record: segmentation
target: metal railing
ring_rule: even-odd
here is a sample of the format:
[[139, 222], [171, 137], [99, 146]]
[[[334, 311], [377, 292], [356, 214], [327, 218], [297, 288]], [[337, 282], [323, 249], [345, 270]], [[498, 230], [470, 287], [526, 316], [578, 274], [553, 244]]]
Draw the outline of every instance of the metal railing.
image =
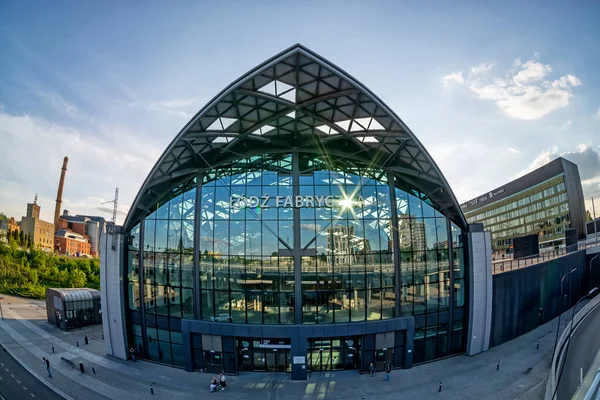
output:
[[593, 241], [582, 241], [575, 245], [566, 247], [555, 250], [545, 252], [535, 256], [521, 258], [519, 259], [512, 259], [492, 260], [493, 274], [500, 273], [533, 265], [561, 257], [579, 250], [583, 250], [590, 247], [599, 246]]

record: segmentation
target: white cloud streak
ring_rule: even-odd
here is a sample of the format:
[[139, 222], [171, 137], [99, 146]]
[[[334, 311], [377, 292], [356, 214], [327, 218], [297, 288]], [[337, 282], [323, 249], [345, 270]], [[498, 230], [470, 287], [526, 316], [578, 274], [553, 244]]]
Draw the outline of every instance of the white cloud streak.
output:
[[466, 86], [480, 99], [494, 102], [506, 115], [515, 119], [530, 120], [538, 119], [560, 108], [568, 106], [573, 94], [572, 89], [582, 84], [576, 76], [568, 74], [556, 79], [549, 78], [553, 68], [549, 65], [543, 64], [536, 60], [531, 60], [524, 63], [517, 59], [513, 63], [510, 71], [503, 77], [489, 77], [493, 64], [483, 64], [471, 68], [468, 77], [464, 79], [461, 71], [457, 71], [443, 77], [442, 82], [445, 87], [458, 86]]
[[446, 87], [451, 87], [457, 85], [464, 85], [465, 81], [462, 75], [462, 72], [458, 71], [457, 71], [443, 77], [441, 79], [442, 84]]

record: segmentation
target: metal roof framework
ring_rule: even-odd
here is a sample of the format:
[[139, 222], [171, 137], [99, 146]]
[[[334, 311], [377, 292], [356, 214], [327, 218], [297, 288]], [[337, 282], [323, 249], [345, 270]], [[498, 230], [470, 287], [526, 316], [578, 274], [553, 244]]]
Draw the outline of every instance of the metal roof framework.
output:
[[420, 192], [423, 198], [443, 212], [465, 230], [467, 225], [466, 220], [455, 197], [437, 165], [416, 137], [395, 113], [364, 85], [330, 62], [302, 45], [296, 44], [261, 64], [231, 84], [214, 98], [189, 121], [165, 150], [144, 182], [123, 225], [127, 231], [173, 188], [195, 177], [200, 173], [247, 157], [265, 154], [298, 152], [320, 154], [326, 164], [330, 160], [341, 161], [346, 160], [373, 168], [390, 168], [395, 176], [396, 184]]

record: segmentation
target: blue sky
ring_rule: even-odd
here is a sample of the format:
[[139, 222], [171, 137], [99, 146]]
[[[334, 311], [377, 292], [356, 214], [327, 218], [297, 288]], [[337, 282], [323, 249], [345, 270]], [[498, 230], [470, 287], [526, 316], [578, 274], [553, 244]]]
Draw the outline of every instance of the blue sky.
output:
[[51, 220], [62, 159], [66, 154], [70, 158], [63, 204], [72, 213], [110, 214], [99, 204], [112, 198], [115, 186], [120, 186], [120, 221], [157, 158], [189, 118], [226, 85], [264, 60], [295, 43], [302, 43], [349, 72], [383, 99], [415, 133], [439, 165], [461, 202], [494, 188], [562, 154], [579, 165], [586, 197], [600, 196], [600, 74], [596, 73], [600, 64], [600, 2], [402, 2], [304, 1], [250, 2], [152, 1], [143, 3], [91, 2], [0, 2], [0, 211], [19, 218], [25, 211], [25, 205], [38, 192], [43, 218]]

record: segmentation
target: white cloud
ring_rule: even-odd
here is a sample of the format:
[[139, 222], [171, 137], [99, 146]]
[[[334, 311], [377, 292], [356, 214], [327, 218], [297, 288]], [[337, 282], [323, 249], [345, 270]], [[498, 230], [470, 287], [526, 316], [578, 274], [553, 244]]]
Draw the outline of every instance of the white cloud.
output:
[[599, 108], [596, 113], [595, 115], [595, 119], [599, 121], [600, 121], [600, 108]]
[[193, 114], [197, 111], [197, 107], [190, 107], [197, 105], [197, 100], [193, 99], [171, 99], [173, 100], [157, 101], [134, 101], [125, 103], [128, 107], [144, 109], [145, 111], [159, 112], [180, 117], [191, 118]]
[[462, 75], [462, 72], [458, 71], [453, 73], [452, 73], [441, 78], [442, 84], [446, 87], [450, 87], [454, 85], [464, 85], [465, 81]]
[[492, 63], [483, 63], [477, 66], [473, 67], [472, 67], [469, 73], [469, 79], [471, 79], [487, 75], [490, 71], [492, 69], [493, 65]]
[[[0, 111], [0, 136], [4, 142], [0, 149], [0, 202], [3, 206], [3, 212], [18, 219], [24, 215], [27, 201], [32, 201], [35, 193], [40, 193], [39, 202], [42, 208], [42, 219], [51, 220], [54, 208], [54, 203], [63, 157], [68, 155], [69, 161], [63, 196], [63, 209], [68, 209], [72, 214], [81, 213], [100, 215], [110, 218], [110, 214], [100, 213], [100, 203], [111, 200], [116, 186], [120, 186], [120, 204], [129, 205], [145, 177], [162, 150], [139, 134], [117, 125], [100, 125], [93, 131], [86, 131], [26, 115], [15, 115]], [[123, 215], [128, 207], [119, 207], [119, 215]]]
[[550, 162], [556, 158], [560, 156], [558, 150], [558, 146], [554, 146], [544, 151], [537, 156], [531, 163], [528, 167], [520, 171], [516, 174], [515, 179], [535, 170]]
[[581, 85], [581, 81], [574, 75], [568, 74], [556, 79], [548, 79], [553, 70], [550, 65], [543, 64], [536, 60], [531, 60], [523, 63], [517, 58], [513, 63], [510, 71], [503, 77], [488, 77], [493, 64], [482, 64], [476, 67], [472, 67], [467, 79], [463, 80], [461, 71], [457, 71], [442, 78], [442, 82], [447, 88], [452, 82], [467, 86], [475, 95], [484, 100], [493, 101], [504, 112], [510, 117], [525, 120], [533, 120], [538, 119], [560, 108], [568, 106], [570, 99], [573, 95], [572, 88]]
[[566, 121], [561, 127], [561, 129], [566, 129], [572, 125], [572, 121], [570, 120]]
[[512, 78], [514, 82], [518, 85], [522, 85], [526, 84], [530, 82], [536, 82], [542, 79], [552, 71], [552, 69], [549, 65], [545, 65], [540, 63], [536, 61], [528, 61], [520, 67], [520, 71]]
[[508, 147], [508, 151], [513, 154], [518, 154], [519, 152], [520, 151], [511, 147]]
[[544, 151], [537, 156], [528, 167], [518, 173], [516, 177], [522, 176], [544, 165], [558, 157], [561, 156], [574, 163], [578, 166], [586, 207], [591, 210], [591, 197], [600, 198], [600, 158], [599, 154], [591, 145], [585, 144], [579, 144], [576, 150], [572, 151], [559, 152], [558, 147], [554, 146]]

